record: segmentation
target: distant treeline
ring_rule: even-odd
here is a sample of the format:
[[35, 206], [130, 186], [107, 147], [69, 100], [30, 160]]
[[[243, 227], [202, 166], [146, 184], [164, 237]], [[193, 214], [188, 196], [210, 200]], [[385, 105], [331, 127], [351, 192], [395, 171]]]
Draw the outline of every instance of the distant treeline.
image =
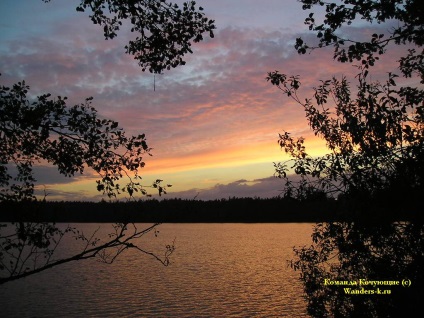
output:
[[[357, 211], [351, 212], [346, 203], [339, 200], [298, 201], [293, 199], [275, 197], [266, 199], [256, 198], [234, 198], [204, 201], [200, 200], [170, 199], [159, 200], [153, 199], [123, 202], [71, 202], [67, 201], [55, 202], [0, 202], [0, 222], [15, 222], [20, 221], [43, 222], [91, 222], [96, 223], [109, 222], [117, 222], [121, 223], [134, 222], [187, 223], [233, 223], [298, 222], [314, 222], [353, 220], [358, 217]], [[370, 213], [361, 213], [361, 219], [372, 220], [379, 222], [383, 220], [414, 220], [417, 214], [414, 210], [390, 209], [381, 206]]]

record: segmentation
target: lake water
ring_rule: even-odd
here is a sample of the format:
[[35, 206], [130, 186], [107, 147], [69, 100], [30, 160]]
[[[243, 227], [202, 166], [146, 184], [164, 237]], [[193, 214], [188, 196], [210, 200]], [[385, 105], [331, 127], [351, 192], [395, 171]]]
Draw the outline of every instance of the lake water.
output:
[[[293, 258], [292, 246], [311, 245], [312, 224], [163, 224], [158, 227], [159, 231], [157, 238], [152, 231], [140, 242], [160, 254], [164, 251], [164, 246], [175, 240], [176, 249], [171, 258], [171, 263], [167, 268], [150, 257], [135, 251], [127, 251], [111, 265], [89, 260], [66, 264], [26, 278], [0, 286], [0, 317], [307, 317], [299, 274], [287, 267], [287, 260]], [[89, 234], [100, 225], [78, 223], [77, 227]], [[103, 224], [101, 231], [110, 233], [110, 225]]]

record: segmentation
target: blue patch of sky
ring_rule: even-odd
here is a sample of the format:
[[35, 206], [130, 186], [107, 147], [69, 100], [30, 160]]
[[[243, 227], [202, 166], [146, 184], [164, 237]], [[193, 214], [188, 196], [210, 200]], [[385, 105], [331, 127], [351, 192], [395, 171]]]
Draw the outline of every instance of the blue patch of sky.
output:
[[77, 14], [75, 9], [77, 2], [61, 0], [54, 0], [49, 3], [45, 3], [41, 0], [24, 1], [8, 0], [2, 0], [0, 3], [0, 26], [1, 42], [5, 43], [6, 41], [26, 39], [30, 36], [41, 36], [48, 37], [54, 29], [52, 25]]

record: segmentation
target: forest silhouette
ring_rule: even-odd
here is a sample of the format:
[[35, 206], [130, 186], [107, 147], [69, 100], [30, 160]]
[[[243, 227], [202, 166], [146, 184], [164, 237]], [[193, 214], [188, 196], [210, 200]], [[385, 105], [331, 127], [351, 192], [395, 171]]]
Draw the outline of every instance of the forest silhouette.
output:
[[401, 204], [398, 208], [387, 210], [380, 204], [375, 206], [374, 213], [367, 213], [365, 207], [362, 213], [348, 207], [349, 201], [337, 200], [326, 198], [313, 198], [301, 201], [291, 198], [253, 198], [247, 197], [243, 198], [229, 197], [231, 198], [204, 201], [192, 199], [165, 199], [161, 200], [153, 199], [123, 202], [113, 202], [55, 201], [1, 202], [0, 207], [4, 211], [0, 216], [0, 222], [86, 222], [95, 223], [114, 222], [127, 223], [142, 222], [165, 223], [207, 223], [211, 222], [222, 223], [228, 222], [235, 223], [294, 222], [325, 222], [366, 220], [370, 222], [393, 221], [409, 221], [422, 219], [418, 206], [407, 205]]

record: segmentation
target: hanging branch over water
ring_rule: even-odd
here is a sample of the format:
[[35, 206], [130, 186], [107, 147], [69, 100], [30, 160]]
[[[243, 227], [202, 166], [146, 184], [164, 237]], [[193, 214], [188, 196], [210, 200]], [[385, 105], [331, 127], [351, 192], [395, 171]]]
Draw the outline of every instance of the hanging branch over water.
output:
[[[69, 262], [94, 258], [101, 262], [109, 264], [113, 263], [118, 256], [127, 250], [132, 249], [152, 257], [166, 267], [170, 264], [170, 257], [175, 249], [175, 241], [165, 247], [165, 251], [162, 257], [153, 252], [140, 247], [138, 240], [153, 230], [157, 236], [159, 222], [140, 230], [135, 224], [118, 223], [113, 225], [114, 231], [108, 235], [109, 239], [103, 242], [97, 237], [98, 229], [88, 237], [74, 227], [67, 226], [63, 231], [51, 223], [14, 223], [9, 225], [2, 225], [3, 229], [2, 233], [9, 232], [11, 234], [3, 234], [0, 238], [0, 285], [12, 281], [32, 275]], [[55, 253], [66, 235], [82, 242], [84, 246], [80, 252], [69, 257], [54, 259]]]

